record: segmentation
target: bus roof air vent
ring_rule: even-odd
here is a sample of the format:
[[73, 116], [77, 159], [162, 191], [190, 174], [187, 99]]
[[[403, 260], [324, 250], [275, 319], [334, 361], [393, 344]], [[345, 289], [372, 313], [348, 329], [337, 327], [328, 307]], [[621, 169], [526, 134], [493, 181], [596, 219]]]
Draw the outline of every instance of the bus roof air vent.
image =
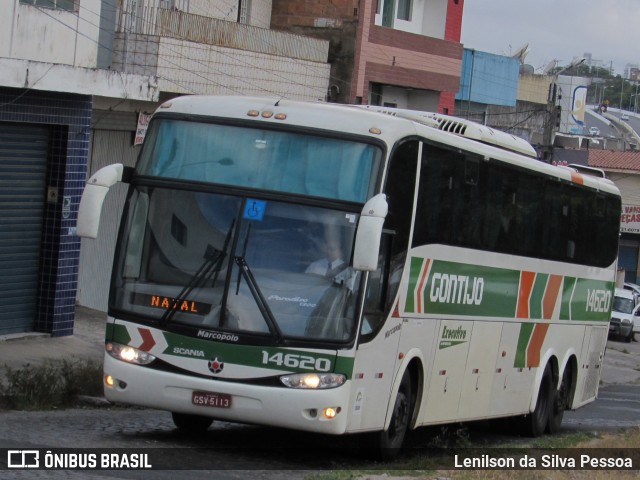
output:
[[525, 140], [505, 132], [493, 129], [475, 122], [451, 116], [436, 113], [369, 105], [360, 105], [356, 107], [412, 121], [466, 138], [525, 155], [537, 159], [537, 151]]
[[431, 118], [432, 113], [411, 110], [369, 105], [357, 105], [357, 107], [367, 110], [413, 121], [428, 126], [438, 128], [438, 122]]
[[438, 123], [438, 128], [441, 130], [456, 134], [461, 136], [465, 136], [467, 125], [463, 122], [457, 119], [449, 118], [440, 118], [437, 114], [433, 114], [435, 119]]
[[438, 122], [438, 129], [445, 131], [471, 139], [535, 158], [537, 157], [537, 153], [533, 147], [525, 140], [508, 133], [501, 131], [470, 121], [436, 113], [432, 113], [431, 118]]

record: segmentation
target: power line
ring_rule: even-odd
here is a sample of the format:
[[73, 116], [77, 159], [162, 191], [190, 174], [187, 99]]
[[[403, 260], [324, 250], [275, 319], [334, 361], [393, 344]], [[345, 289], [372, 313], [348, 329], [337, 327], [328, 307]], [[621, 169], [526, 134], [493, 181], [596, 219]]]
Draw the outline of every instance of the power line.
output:
[[[192, 57], [189, 57], [174, 49], [166, 45], [164, 47], [178, 58], [190, 62], [201, 65], [206, 69], [213, 72], [232, 79], [237, 83], [244, 83], [253, 90], [260, 91], [275, 95], [282, 95], [282, 91], [276, 91], [270, 90], [250, 82], [241, 76], [235, 76], [231, 75], [227, 72], [217, 69], [211, 64], [206, 64]], [[187, 68], [165, 57], [163, 61], [167, 62], [178, 69], [205, 80], [211, 84], [241, 95], [243, 91], [228, 85], [218, 82], [213, 79], [195, 71]], [[79, 31], [75, 26], [69, 25], [57, 18], [51, 15], [40, 7], [36, 6], [41, 12], [71, 30], [113, 53], [114, 49], [101, 43], [95, 39]], [[236, 55], [232, 55], [221, 50], [216, 50], [219, 54], [256, 70], [256, 65], [249, 63]], [[297, 82], [287, 77], [280, 75], [274, 70], [270, 71], [273, 76], [285, 80], [291, 84], [301, 86], [307, 88], [312, 88], [309, 85]], [[182, 89], [196, 93], [194, 90], [181, 84], [174, 80], [162, 75], [157, 75], [161, 78], [182, 88]], [[81, 16], [77, 11], [78, 18], [104, 32], [105, 29]], [[208, 51], [213, 47], [219, 49], [228, 48], [214, 45], [210, 45], [207, 47], [195, 47], [195, 50], [204, 50]], [[98, 17], [101, 16], [90, 9], [82, 9]], [[326, 93], [326, 88], [317, 94], [324, 96]], [[182, 41], [191, 41], [186, 39], [181, 38], [176, 35], [176, 39]], [[133, 63], [132, 66], [146, 66]], [[140, 16], [139, 21], [146, 22]], [[135, 13], [128, 13], [136, 18]], [[107, 31], [111, 34], [111, 29]]]
[[33, 90], [36, 85], [48, 74], [55, 65], [52, 64], [40, 77], [27, 88], [19, 95], [14, 98], [10, 101], [2, 104], [0, 104], [0, 108], [3, 108], [7, 106], [11, 105], [15, 103], [24, 96], [28, 93]]

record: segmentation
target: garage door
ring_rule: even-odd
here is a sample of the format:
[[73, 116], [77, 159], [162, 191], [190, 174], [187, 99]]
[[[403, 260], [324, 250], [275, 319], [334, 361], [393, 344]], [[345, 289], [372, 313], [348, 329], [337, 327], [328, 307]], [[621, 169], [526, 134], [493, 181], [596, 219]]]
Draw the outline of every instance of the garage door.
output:
[[38, 285], [40, 249], [45, 198], [45, 187], [48, 139], [48, 129], [44, 127], [19, 125], [0, 123], [0, 334], [32, 331], [36, 313], [36, 299]]
[[635, 245], [620, 245], [619, 249], [618, 268], [624, 269], [625, 273], [625, 282], [637, 283], [638, 279], [638, 244]]

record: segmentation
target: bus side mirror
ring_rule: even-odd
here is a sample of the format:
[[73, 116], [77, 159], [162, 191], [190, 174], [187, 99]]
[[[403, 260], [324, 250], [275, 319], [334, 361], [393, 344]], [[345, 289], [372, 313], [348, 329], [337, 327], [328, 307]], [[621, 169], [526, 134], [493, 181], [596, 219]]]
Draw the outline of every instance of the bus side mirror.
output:
[[356, 235], [353, 262], [353, 268], [358, 271], [375, 271], [378, 266], [379, 251], [384, 221], [388, 212], [388, 206], [385, 194], [380, 193], [367, 201], [362, 210]]
[[79, 207], [76, 234], [81, 237], [90, 238], [96, 238], [99, 226], [102, 207], [105, 197], [110, 187], [121, 181], [125, 171], [128, 175], [132, 167], [126, 167], [122, 164], [113, 164], [102, 168], [95, 173], [88, 181], [82, 195]]

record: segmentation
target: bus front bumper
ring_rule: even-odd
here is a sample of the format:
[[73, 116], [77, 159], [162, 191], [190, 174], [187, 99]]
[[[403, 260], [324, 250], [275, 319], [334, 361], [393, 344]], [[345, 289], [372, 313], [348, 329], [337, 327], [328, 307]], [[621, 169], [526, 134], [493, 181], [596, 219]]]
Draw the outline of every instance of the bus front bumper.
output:
[[[347, 428], [350, 381], [337, 388], [322, 390], [311, 390], [257, 385], [204, 378], [163, 371], [124, 362], [105, 354], [103, 383], [105, 396], [110, 402], [136, 405], [174, 412], [206, 416], [225, 421], [266, 425], [327, 434], [344, 434]], [[208, 402], [219, 404], [215, 406], [201, 405], [203, 399], [215, 397], [217, 393], [224, 401]]]

